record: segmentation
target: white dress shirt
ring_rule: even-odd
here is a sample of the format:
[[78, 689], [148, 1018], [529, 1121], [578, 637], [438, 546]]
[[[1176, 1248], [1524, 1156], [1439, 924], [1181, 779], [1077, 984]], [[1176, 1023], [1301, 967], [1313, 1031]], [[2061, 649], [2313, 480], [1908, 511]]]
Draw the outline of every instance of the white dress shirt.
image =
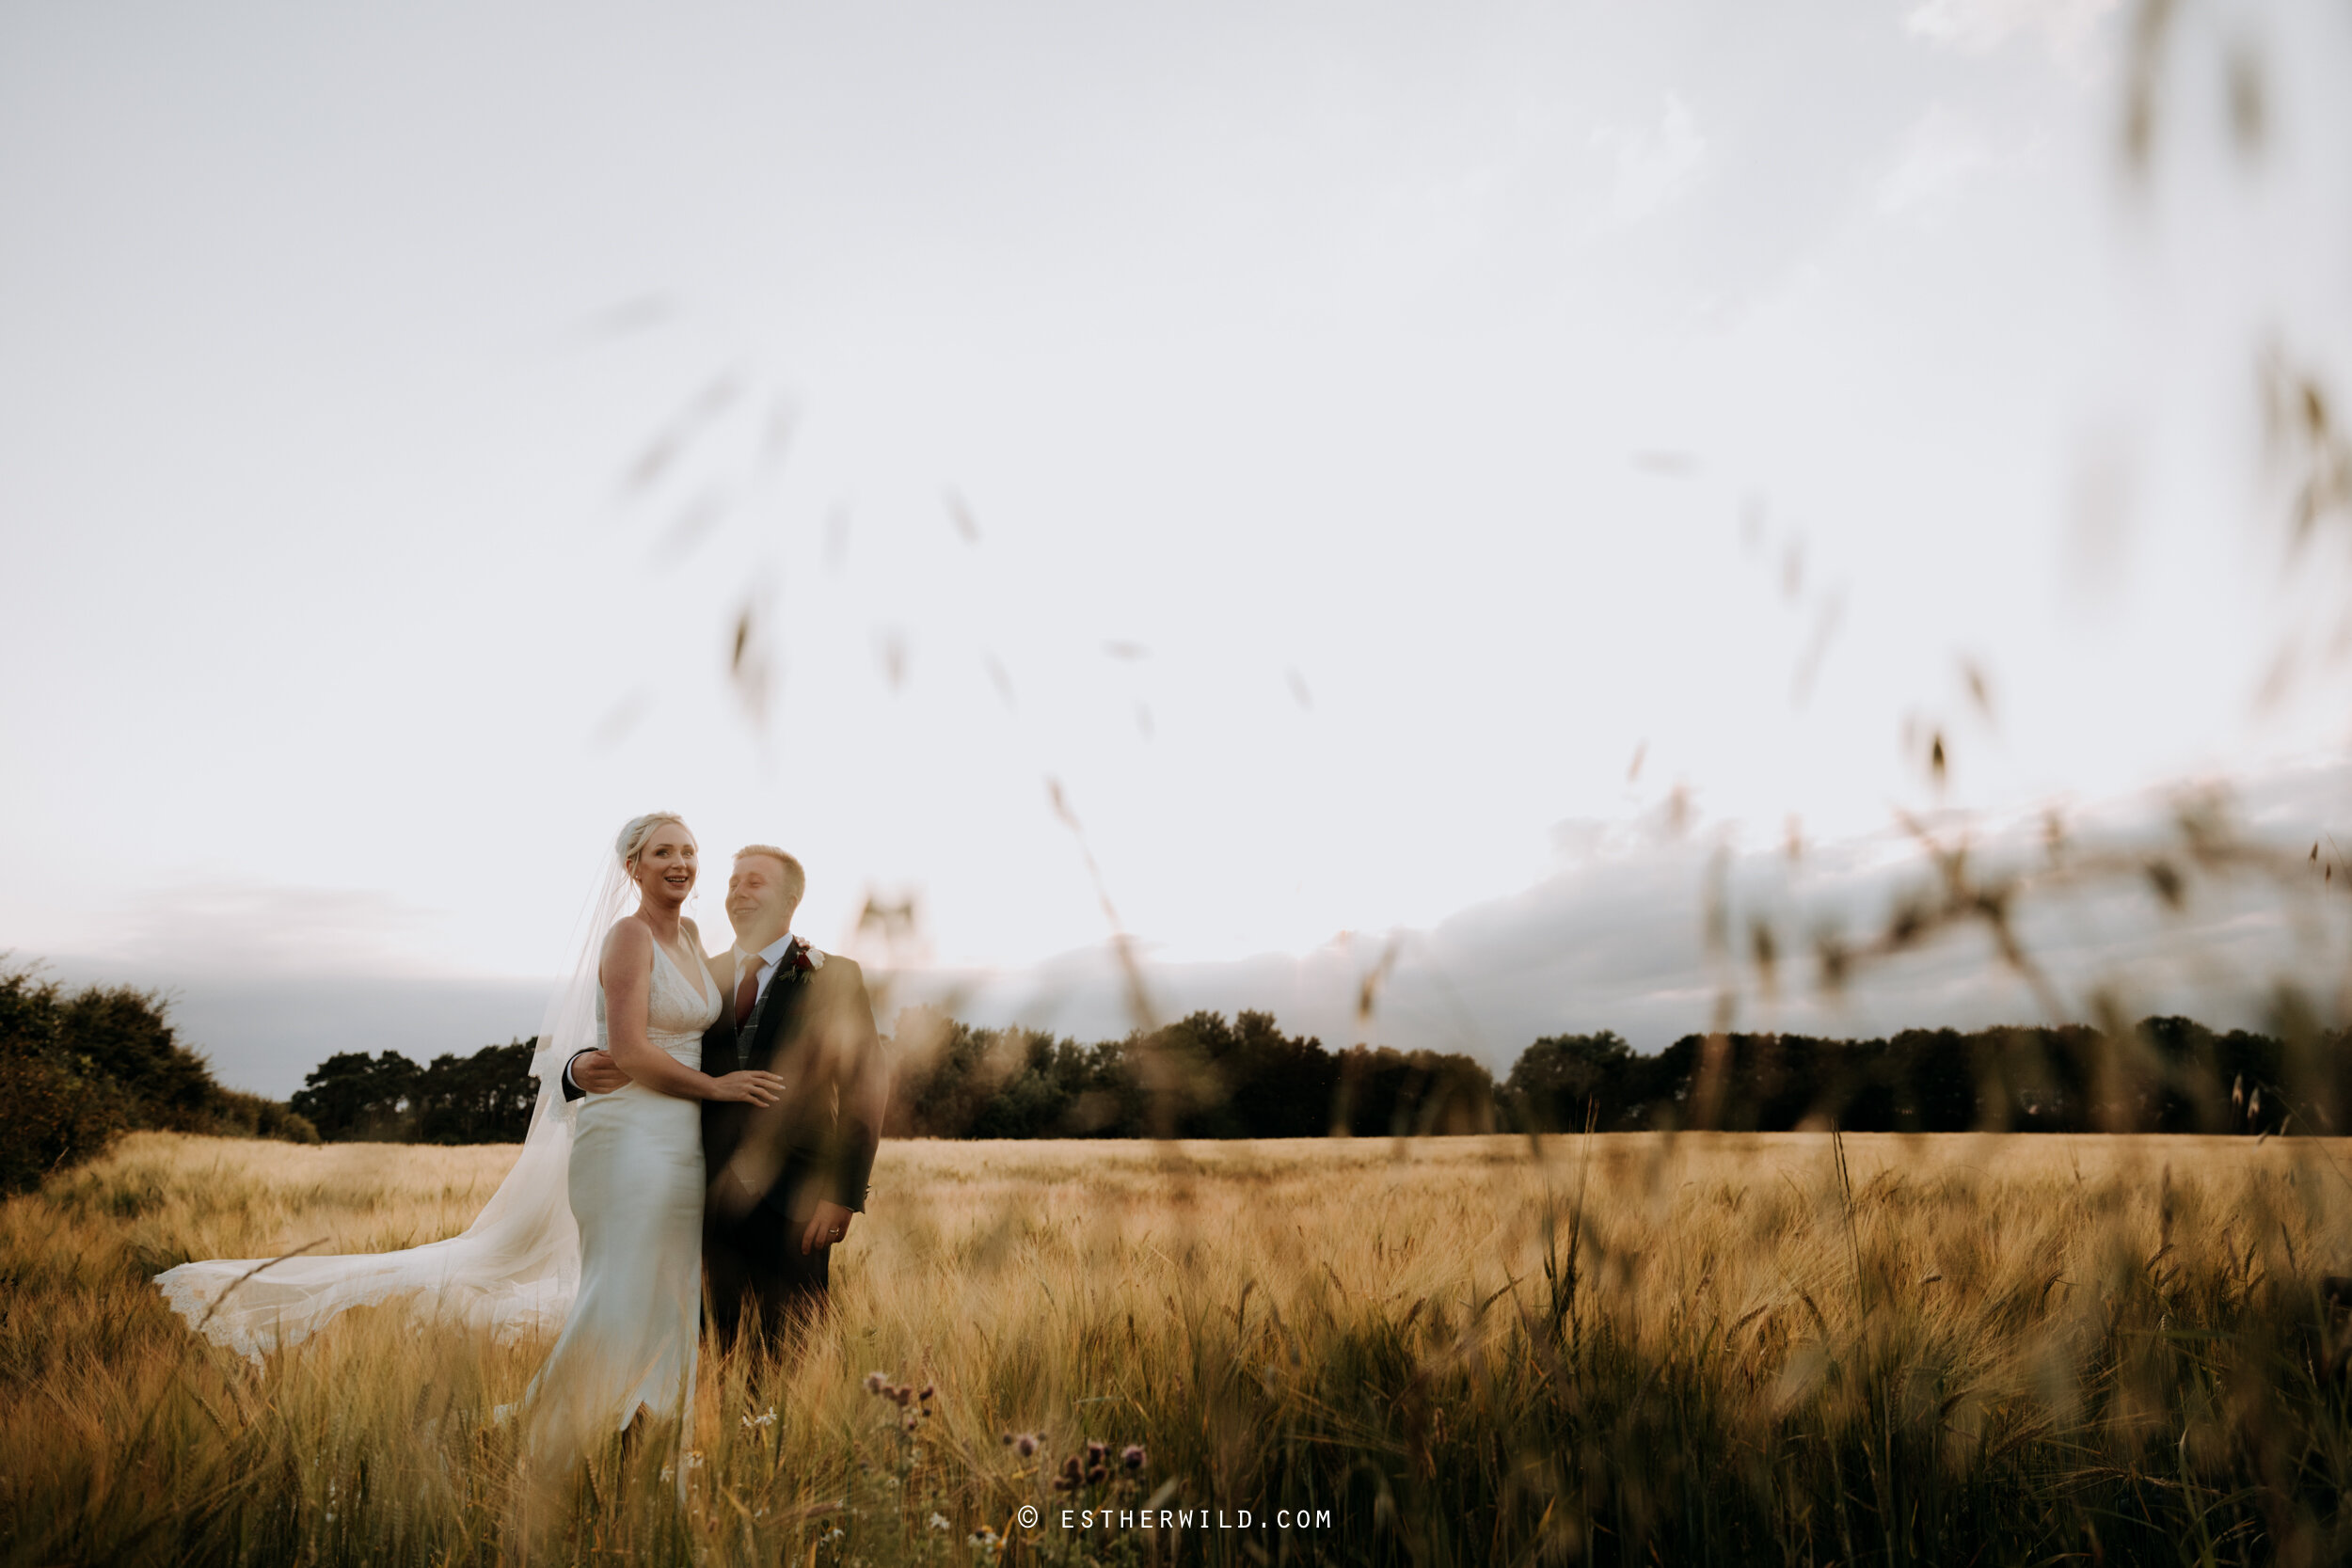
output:
[[[796, 938], [788, 931], [785, 936], [759, 951], [756, 956], [764, 961], [757, 974], [755, 1006], [761, 1000]], [[735, 968], [735, 988], [739, 988], [742, 966], [752, 956], [739, 945], [729, 950]], [[582, 1051], [567, 1061], [564, 1069], [564, 1081], [576, 1090], [580, 1087], [573, 1074], [573, 1067]], [[731, 988], [723, 994], [722, 1006], [731, 1012], [735, 1006], [736, 990]]]

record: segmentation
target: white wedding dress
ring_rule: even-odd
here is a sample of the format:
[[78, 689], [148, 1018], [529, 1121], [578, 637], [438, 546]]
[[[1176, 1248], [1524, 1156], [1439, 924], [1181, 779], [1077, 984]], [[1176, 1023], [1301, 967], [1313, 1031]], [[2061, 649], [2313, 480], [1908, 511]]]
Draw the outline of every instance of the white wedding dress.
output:
[[[610, 1093], [587, 1096], [579, 1105], [568, 1172], [568, 1196], [580, 1234], [580, 1285], [556, 1346], [533, 1379], [524, 1402], [533, 1448], [543, 1453], [579, 1453], [627, 1426], [641, 1406], [657, 1418], [680, 1415], [693, 1388], [700, 1311], [702, 1216], [706, 1183], [699, 1103], [632, 1083]], [[722, 995], [699, 958], [690, 977], [657, 942], [648, 1003], [647, 1041], [699, 1071], [703, 1033], [720, 1018]], [[606, 1041], [601, 994], [597, 1013], [599, 1045]]]
[[[301, 1342], [352, 1307], [398, 1305], [421, 1319], [463, 1323], [507, 1340], [562, 1331], [525, 1400], [534, 1450], [558, 1462], [626, 1427], [641, 1404], [661, 1415], [680, 1412], [696, 1367], [704, 1177], [699, 1104], [636, 1085], [568, 1103], [562, 1093], [563, 1070], [576, 1053], [608, 1042], [598, 962], [607, 931], [637, 900], [624, 864], [604, 853], [599, 878], [573, 932], [574, 970], [552, 996], [530, 1070], [541, 1085], [528, 1135], [515, 1164], [470, 1226], [456, 1237], [387, 1253], [189, 1261], [154, 1277], [166, 1301], [206, 1338], [255, 1360]], [[648, 1001], [648, 1040], [699, 1070], [701, 1033], [718, 1018], [723, 999], [701, 963], [688, 975], [657, 944]]]

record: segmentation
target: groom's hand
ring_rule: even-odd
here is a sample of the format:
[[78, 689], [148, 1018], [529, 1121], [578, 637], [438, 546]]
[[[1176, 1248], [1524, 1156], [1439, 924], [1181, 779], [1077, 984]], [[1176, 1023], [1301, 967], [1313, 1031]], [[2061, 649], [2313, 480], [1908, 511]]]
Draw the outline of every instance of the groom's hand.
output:
[[802, 1239], [802, 1252], [806, 1255], [844, 1240], [856, 1212], [832, 1201], [819, 1200]]
[[572, 1067], [573, 1081], [582, 1090], [594, 1094], [612, 1092], [631, 1082], [630, 1078], [616, 1066], [609, 1051], [596, 1050], [575, 1058]]

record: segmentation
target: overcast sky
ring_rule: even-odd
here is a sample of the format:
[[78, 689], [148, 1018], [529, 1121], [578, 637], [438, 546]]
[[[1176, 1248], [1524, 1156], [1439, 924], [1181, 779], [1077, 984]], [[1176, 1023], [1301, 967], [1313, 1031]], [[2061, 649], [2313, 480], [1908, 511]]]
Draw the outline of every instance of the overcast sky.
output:
[[[1765, 864], [1795, 827], [1826, 863], [1892, 867], [1899, 808], [2026, 821], [2049, 804], [2125, 822], [2173, 787], [2228, 779], [2283, 842], [2345, 832], [2343, 551], [2292, 553], [2255, 395], [2262, 348], [2352, 388], [2352, 115], [2340, 99], [2352, 24], [2341, 8], [2190, 7], [2164, 55], [2153, 173], [2134, 182], [2120, 155], [2130, 10], [2091, 0], [1799, 6], [568, 7], [0, 6], [0, 945], [69, 974], [167, 983], [228, 1077], [282, 1092], [338, 1038], [426, 1055], [530, 1030], [604, 843], [636, 811], [683, 810], [711, 853], [774, 840], [808, 862], [807, 935], [844, 946], [868, 896], [920, 910], [919, 958], [1013, 1017], [1121, 924], [1168, 974], [1168, 1003], [1284, 1007], [1318, 1026], [1399, 930], [1469, 979], [1465, 1013], [1397, 1004], [1396, 1044], [1469, 1037], [1502, 1061], [1543, 1027], [1617, 1027], [1651, 1047], [1707, 1020], [1699, 887], [1718, 844]], [[1890, 1027], [2026, 1006], [1947, 975], [1873, 1003]], [[2257, 156], [2233, 151], [2224, 87], [2233, 56], [2260, 62], [2266, 129]], [[2240, 1000], [2296, 949], [2237, 974]]]

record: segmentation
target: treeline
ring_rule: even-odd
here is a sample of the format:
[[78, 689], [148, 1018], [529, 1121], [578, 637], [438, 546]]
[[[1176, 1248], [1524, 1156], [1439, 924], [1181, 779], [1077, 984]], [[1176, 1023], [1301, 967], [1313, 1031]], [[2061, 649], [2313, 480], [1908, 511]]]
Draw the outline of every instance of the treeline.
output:
[[397, 1052], [337, 1053], [310, 1073], [289, 1103], [329, 1141], [421, 1142], [444, 1145], [520, 1142], [527, 1133], [539, 1085], [529, 1070], [535, 1041], [517, 1040], [484, 1048], [467, 1056], [445, 1053], [421, 1068]]
[[1522, 1053], [1502, 1088], [1502, 1102], [1518, 1126], [1534, 1129], [1625, 1131], [1674, 1126], [1772, 1132], [1835, 1125], [1855, 1131], [2338, 1133], [2352, 1128], [2352, 1032], [2303, 1029], [2288, 1039], [2240, 1030], [2219, 1034], [2185, 1018], [2161, 1016], [2112, 1033], [2085, 1026], [1904, 1031], [1885, 1039], [1838, 1040], [1794, 1035], [1687, 1036], [1655, 1056], [1637, 1055], [1613, 1033], [1541, 1038]]
[[[890, 1042], [896, 1073], [885, 1135], [955, 1138], [1366, 1136], [1689, 1128], [1771, 1132], [1836, 1125], [1851, 1131], [2197, 1132], [2288, 1132], [2352, 1129], [2352, 1052], [2344, 1033], [2303, 1035], [2297, 1044], [2249, 1031], [2215, 1032], [2183, 1017], [2153, 1018], [2115, 1036], [2085, 1026], [1904, 1031], [1887, 1038], [1843, 1040], [1794, 1035], [1686, 1036], [1658, 1054], [1639, 1055], [1615, 1033], [1547, 1037], [1530, 1044], [1501, 1081], [1469, 1054], [1359, 1047], [1334, 1053], [1313, 1037], [1284, 1034], [1271, 1014], [1199, 1012], [1159, 1029], [1090, 1044], [1023, 1028], [980, 1029], [929, 1008], [901, 1013]], [[537, 1085], [529, 1076], [530, 1040], [416, 1064], [395, 1053], [337, 1054], [311, 1073], [291, 1106], [328, 1139], [461, 1143], [519, 1140], [527, 1130]]]
[[895, 1024], [896, 1071], [886, 1135], [986, 1138], [1117, 1137], [1283, 1137], [1482, 1132], [1500, 1128], [1496, 1086], [1488, 1069], [1467, 1054], [1360, 1047], [1333, 1053], [1314, 1038], [1283, 1035], [1272, 1015], [1245, 1011], [1230, 1023], [1220, 1013], [1200, 1012], [1155, 1031], [1088, 1045], [1022, 1028], [978, 1029], [929, 1009], [910, 1009]]
[[1795, 1035], [1688, 1035], [1657, 1055], [1639, 1055], [1615, 1033], [1546, 1037], [1527, 1047], [1501, 1083], [1469, 1055], [1360, 1048], [1333, 1053], [1314, 1038], [1283, 1035], [1271, 1015], [1199, 1013], [1157, 1031], [1089, 1046], [1020, 1028], [983, 1030], [930, 1012], [903, 1015], [897, 1029], [899, 1059], [888, 1130], [892, 1135], [994, 1138], [1091, 1136], [1266, 1137], [1659, 1129], [1916, 1131], [2335, 1132], [2352, 1128], [2352, 1037], [2311, 1031], [2291, 1041], [2246, 1031], [2217, 1033], [2184, 1017], [2152, 1018], [2114, 1035], [2086, 1026], [1905, 1031], [1887, 1038], [1839, 1040]]
[[[1317, 1136], [1340, 1128], [1359, 1133], [1491, 1132], [1497, 1126], [1492, 1075], [1469, 1056], [1377, 1049], [1331, 1053], [1315, 1039], [1284, 1036], [1270, 1015], [1246, 1012], [1231, 1024], [1220, 1015], [1202, 1012], [1152, 1034], [1086, 1045], [1024, 1029], [978, 1030], [928, 1008], [901, 1014], [892, 1044], [897, 1068], [887, 1135], [985, 1138]], [[328, 1141], [468, 1143], [520, 1140], [527, 1132], [538, 1085], [527, 1073], [535, 1041], [484, 1048], [468, 1058], [446, 1053], [423, 1068], [397, 1053], [338, 1053], [310, 1073], [290, 1104]]]
[[[1531, 1043], [1501, 1081], [1469, 1054], [1359, 1047], [1334, 1053], [1314, 1037], [1286, 1035], [1269, 1013], [1198, 1013], [1158, 1029], [1089, 1044], [1023, 1028], [979, 1029], [930, 1009], [911, 1009], [896, 1021], [889, 1135], [955, 1138], [1367, 1136], [1662, 1129], [1789, 1130], [2326, 1132], [2352, 1132], [2352, 1032], [2217, 1033], [2184, 1017], [2153, 1018], [2114, 1033], [2083, 1026], [1909, 1031], [1862, 1041], [1772, 1034], [1688, 1035], [1656, 1055], [1638, 1054], [1615, 1033], [1549, 1036]], [[18, 1191], [101, 1151], [133, 1127], [312, 1141], [515, 1142], [526, 1135], [538, 1086], [528, 1071], [534, 1042], [521, 1039], [418, 1064], [395, 1052], [330, 1055], [286, 1104], [221, 1087], [202, 1056], [177, 1042], [161, 996], [123, 986], [66, 990], [22, 970], [0, 973], [0, 1191]]]
[[0, 1192], [28, 1191], [49, 1174], [100, 1155], [128, 1130], [151, 1129], [316, 1143], [318, 1132], [283, 1103], [219, 1085], [203, 1056], [178, 1042], [161, 995], [129, 987], [90, 987], [70, 993], [28, 969], [0, 972]]

